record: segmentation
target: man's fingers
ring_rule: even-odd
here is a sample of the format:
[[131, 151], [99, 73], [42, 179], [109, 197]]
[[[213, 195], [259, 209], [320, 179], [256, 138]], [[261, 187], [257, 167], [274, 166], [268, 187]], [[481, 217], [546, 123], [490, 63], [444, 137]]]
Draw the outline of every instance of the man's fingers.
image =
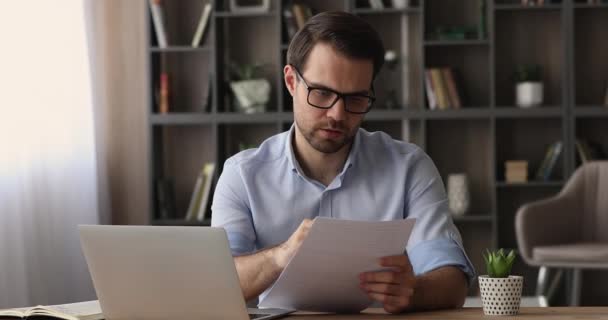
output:
[[379, 283], [396, 284], [400, 284], [403, 282], [404, 274], [396, 272], [390, 271], [380, 271], [376, 272], [365, 272], [360, 275], [360, 281], [368, 283]]
[[386, 283], [368, 283], [360, 285], [362, 289], [369, 293], [374, 293], [391, 295], [396, 296], [401, 296], [399, 295], [407, 296], [411, 296], [413, 293], [413, 289], [405, 287], [401, 285], [390, 284]]
[[404, 271], [411, 271], [412, 269], [411, 262], [410, 264], [409, 257], [405, 254], [402, 255], [388, 256], [380, 258], [380, 265], [384, 267], [395, 267], [400, 269]]
[[385, 309], [389, 312], [398, 312], [407, 308], [410, 304], [410, 296], [397, 296], [378, 293], [371, 292], [367, 294], [371, 299], [382, 303]]

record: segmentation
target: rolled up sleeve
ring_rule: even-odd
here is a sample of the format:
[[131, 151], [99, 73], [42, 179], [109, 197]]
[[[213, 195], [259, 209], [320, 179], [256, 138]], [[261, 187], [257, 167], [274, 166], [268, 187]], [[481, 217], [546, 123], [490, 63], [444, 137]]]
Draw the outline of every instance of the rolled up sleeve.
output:
[[416, 218], [416, 224], [408, 242], [407, 252], [413, 267], [415, 274], [419, 275], [446, 266], [454, 266], [466, 273], [470, 286], [475, 278], [475, 270], [464, 250], [460, 234], [453, 222], [448, 206], [445, 190], [440, 176], [433, 162], [425, 153], [420, 150], [412, 158], [408, 170], [406, 182], [406, 203], [404, 217], [409, 218]]
[[212, 205], [212, 214], [211, 225], [214, 227], [220, 227], [225, 229], [227, 234], [232, 254], [236, 256], [254, 252], [256, 237], [252, 222], [251, 213], [248, 203], [246, 190], [237, 164], [229, 158], [225, 163], [223, 171], [218, 181], [214, 194]]

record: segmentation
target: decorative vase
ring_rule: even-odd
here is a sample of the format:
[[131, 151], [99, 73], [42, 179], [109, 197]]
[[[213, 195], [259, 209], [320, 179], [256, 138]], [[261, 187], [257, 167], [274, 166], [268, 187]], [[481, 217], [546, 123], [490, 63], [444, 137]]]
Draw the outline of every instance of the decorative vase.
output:
[[393, 8], [398, 9], [404, 9], [408, 7], [409, 5], [410, 0], [391, 0]]
[[449, 207], [451, 211], [454, 215], [461, 216], [465, 214], [468, 211], [470, 203], [470, 194], [468, 184], [468, 179], [466, 174], [450, 174], [448, 177], [448, 199]]
[[265, 79], [254, 79], [252, 80], [247, 80], [231, 82], [230, 86], [236, 98], [240, 111], [247, 113], [263, 112], [266, 106], [269, 101], [271, 88], [270, 83]]
[[518, 313], [520, 306], [523, 283], [523, 276], [510, 276], [507, 278], [493, 278], [483, 275], [478, 277], [482, 301], [483, 310], [485, 315], [515, 315]]
[[270, 7], [270, 0], [256, 0], [258, 1], [250, 0], [245, 1], [241, 0], [230, 0], [230, 9], [232, 12], [245, 13], [261, 13], [268, 12]]
[[516, 84], [516, 103], [518, 107], [524, 108], [528, 108], [538, 106], [543, 103], [543, 83], [539, 82], [521, 82]]

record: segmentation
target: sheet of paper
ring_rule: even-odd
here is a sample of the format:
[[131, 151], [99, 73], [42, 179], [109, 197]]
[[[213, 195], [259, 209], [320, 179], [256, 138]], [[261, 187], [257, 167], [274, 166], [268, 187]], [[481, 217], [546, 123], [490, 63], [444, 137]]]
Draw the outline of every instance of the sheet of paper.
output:
[[259, 303], [259, 308], [277, 308], [329, 312], [358, 312], [368, 307], [372, 302], [359, 287], [359, 274], [366, 271], [380, 270], [378, 259], [384, 256], [403, 254], [416, 219], [375, 222], [342, 220], [318, 217], [314, 221], [308, 236], [267, 294]]
[[61, 312], [67, 314], [78, 317], [80, 319], [86, 320], [103, 319], [101, 308], [98, 300], [89, 301], [76, 303], [48, 306], [47, 308]]

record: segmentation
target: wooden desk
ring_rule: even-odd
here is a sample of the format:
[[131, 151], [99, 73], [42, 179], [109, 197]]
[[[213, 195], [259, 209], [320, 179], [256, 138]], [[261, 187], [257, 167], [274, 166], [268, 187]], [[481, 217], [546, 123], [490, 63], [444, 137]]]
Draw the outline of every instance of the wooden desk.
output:
[[591, 320], [604, 319], [608, 320], [608, 307], [552, 307], [546, 308], [533, 307], [529, 308], [521, 308], [518, 316], [485, 316], [481, 308], [464, 308], [456, 310], [450, 310], [427, 312], [423, 312], [399, 315], [392, 315], [384, 313], [382, 309], [367, 309], [362, 314], [350, 315], [324, 314], [315, 314], [302, 312], [298, 312], [284, 319], [316, 320], [327, 319], [337, 320], [344, 319], [396, 320], [398, 319], [417, 320], [431, 320], [435, 319], [448, 320], [452, 319], [459, 320], [491, 319], [496, 320], [533, 320], [556, 319], [560, 320], [581, 319]]

